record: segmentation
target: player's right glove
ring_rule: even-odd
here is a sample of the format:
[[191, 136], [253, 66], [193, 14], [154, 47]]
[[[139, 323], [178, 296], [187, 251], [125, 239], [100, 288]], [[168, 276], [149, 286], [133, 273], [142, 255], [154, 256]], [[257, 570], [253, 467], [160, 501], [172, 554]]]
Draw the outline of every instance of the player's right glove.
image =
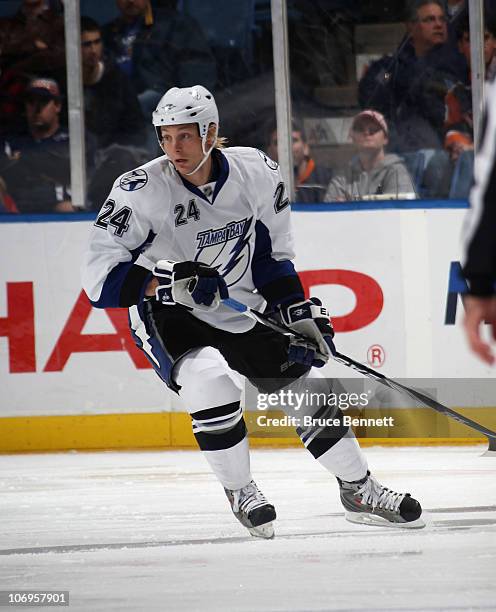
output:
[[334, 332], [328, 310], [323, 307], [319, 299], [313, 297], [308, 300], [279, 308], [279, 314], [285, 325], [308, 338], [308, 341], [292, 337], [288, 351], [288, 357], [290, 361], [304, 364], [309, 366], [322, 367], [326, 364], [335, 349], [333, 342]]
[[214, 269], [200, 262], [189, 261], [185, 262], [174, 262], [167, 260], [159, 260], [153, 270], [153, 274], [159, 280], [159, 285], [155, 290], [156, 299], [166, 305], [180, 304], [190, 308], [204, 310], [216, 310], [220, 304], [221, 300], [229, 297], [227, 286], [223, 277]]

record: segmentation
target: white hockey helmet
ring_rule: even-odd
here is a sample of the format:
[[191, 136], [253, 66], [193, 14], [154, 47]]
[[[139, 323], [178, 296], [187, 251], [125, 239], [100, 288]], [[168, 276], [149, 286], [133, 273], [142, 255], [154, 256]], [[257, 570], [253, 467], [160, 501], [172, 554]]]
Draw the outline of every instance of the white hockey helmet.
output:
[[[190, 174], [196, 172], [205, 162], [214, 147], [218, 132], [219, 121], [218, 110], [213, 95], [204, 87], [200, 85], [190, 87], [180, 88], [176, 87], [169, 89], [160, 100], [152, 116], [152, 122], [155, 127], [160, 144], [162, 140], [161, 131], [161, 126], [167, 126], [193, 123], [198, 125], [200, 137], [202, 138], [202, 148], [204, 156], [200, 163]], [[207, 138], [209, 126], [215, 123], [215, 130], [213, 144], [207, 149]]]

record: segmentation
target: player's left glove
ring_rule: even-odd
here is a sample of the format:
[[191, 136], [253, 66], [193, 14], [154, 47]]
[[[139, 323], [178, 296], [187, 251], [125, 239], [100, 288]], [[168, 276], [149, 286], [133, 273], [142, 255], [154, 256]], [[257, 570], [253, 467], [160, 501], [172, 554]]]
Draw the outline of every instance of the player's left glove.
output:
[[288, 357], [290, 361], [304, 364], [309, 366], [322, 367], [326, 364], [335, 349], [333, 342], [334, 332], [328, 311], [322, 305], [319, 299], [311, 298], [306, 301], [280, 307], [279, 312], [282, 321], [290, 328], [308, 338], [308, 343], [299, 338], [292, 338], [288, 351]]
[[223, 277], [214, 269], [200, 262], [174, 262], [167, 260], [159, 260], [154, 268], [153, 273], [160, 283], [155, 292], [157, 300], [166, 305], [180, 304], [190, 308], [205, 310], [215, 310], [220, 305], [221, 300], [229, 297], [227, 286]]

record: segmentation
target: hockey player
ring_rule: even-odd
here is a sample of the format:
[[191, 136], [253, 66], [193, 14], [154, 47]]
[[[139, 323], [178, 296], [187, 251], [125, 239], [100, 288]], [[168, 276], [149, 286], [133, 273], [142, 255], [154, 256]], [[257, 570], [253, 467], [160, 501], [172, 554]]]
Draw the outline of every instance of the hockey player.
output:
[[[94, 307], [129, 307], [130, 330], [138, 346], [143, 350], [163, 382], [182, 397], [191, 415], [194, 435], [209, 465], [223, 486], [236, 518], [255, 536], [272, 538], [275, 510], [258, 489], [251, 475], [247, 434], [240, 403], [241, 391], [236, 371], [265, 391], [283, 388], [331, 391], [316, 367], [326, 364], [334, 333], [327, 313], [315, 297], [307, 301], [291, 260], [294, 256], [290, 222], [290, 206], [277, 164], [258, 149], [239, 147], [223, 148], [218, 135], [219, 118], [213, 95], [202, 86], [167, 90], [152, 117], [164, 155], [118, 178], [94, 225], [83, 267], [83, 285]], [[346, 426], [328, 427], [317, 425], [297, 430], [306, 447], [325, 469], [337, 477], [347, 518], [353, 522], [403, 527], [423, 527], [420, 504], [408, 494], [395, 493], [379, 484], [368, 472], [366, 461], [351, 430]], [[267, 307], [287, 325], [309, 337], [309, 343], [297, 343], [226, 308], [221, 301], [229, 295], [257, 310]], [[342, 419], [341, 410], [328, 406], [306, 407], [307, 414]]]

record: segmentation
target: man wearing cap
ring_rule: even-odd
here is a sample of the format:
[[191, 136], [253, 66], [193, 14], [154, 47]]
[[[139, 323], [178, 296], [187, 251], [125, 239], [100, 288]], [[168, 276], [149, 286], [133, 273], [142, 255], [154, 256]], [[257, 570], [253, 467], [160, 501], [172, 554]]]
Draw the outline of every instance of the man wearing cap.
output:
[[5, 135], [7, 125], [11, 133], [15, 128], [19, 133], [22, 129], [23, 92], [28, 81], [35, 75], [44, 75], [57, 79], [60, 83], [65, 77], [64, 17], [50, 9], [48, 0], [22, 0], [16, 14], [0, 18], [0, 132]]
[[343, 173], [333, 178], [329, 184], [325, 198], [328, 201], [342, 201], [359, 200], [366, 197], [386, 195], [391, 198], [406, 197], [415, 197], [415, 190], [408, 171], [399, 157], [393, 154], [386, 154], [384, 149], [388, 142], [388, 128], [385, 118], [381, 113], [371, 110], [365, 110], [355, 116], [353, 120], [350, 132], [350, 137], [358, 152]]
[[26, 134], [6, 138], [5, 149], [8, 161], [0, 172], [6, 183], [9, 192], [21, 213], [74, 212], [70, 197], [70, 171], [69, 140], [67, 132], [60, 128], [61, 97], [59, 87], [55, 80], [46, 78], [36, 78], [29, 83], [26, 91], [25, 110], [28, 127]]

